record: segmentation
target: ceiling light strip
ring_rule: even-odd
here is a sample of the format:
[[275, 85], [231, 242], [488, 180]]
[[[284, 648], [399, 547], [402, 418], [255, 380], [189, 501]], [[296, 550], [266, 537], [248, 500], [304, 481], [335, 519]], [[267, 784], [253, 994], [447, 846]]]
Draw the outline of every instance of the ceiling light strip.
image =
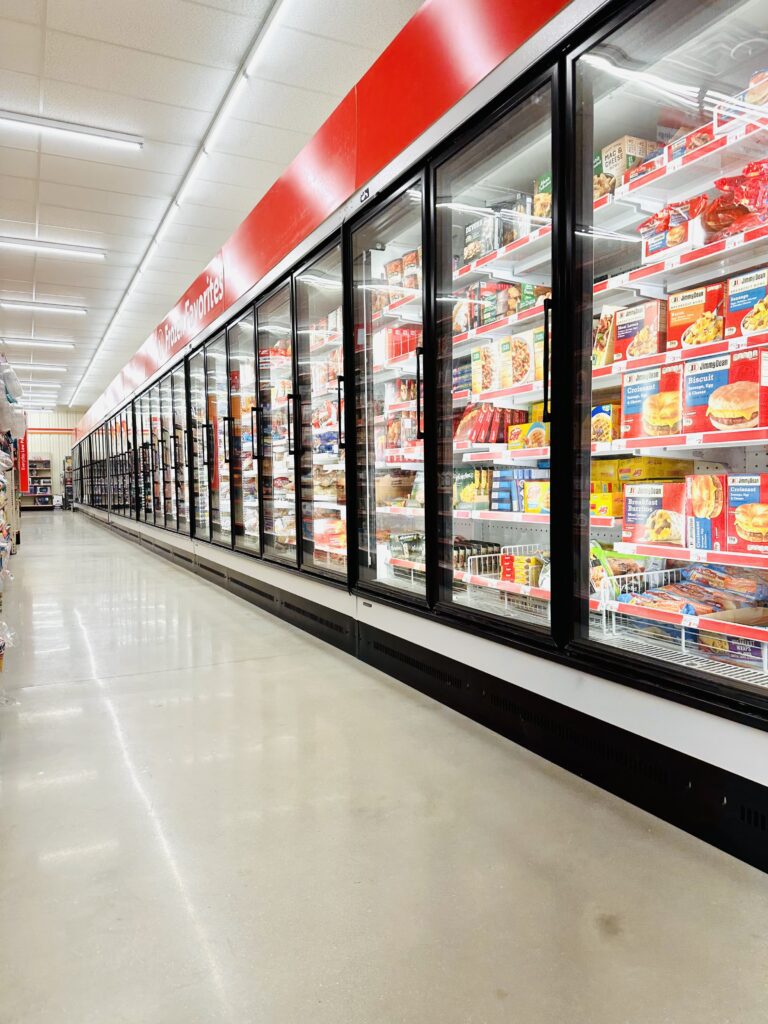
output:
[[0, 249], [8, 249], [34, 252], [54, 256], [64, 256], [81, 258], [102, 259], [106, 258], [106, 251], [95, 247], [74, 245], [66, 243], [58, 243], [35, 239], [29, 239], [0, 235]]
[[62, 134], [103, 144], [116, 145], [141, 150], [144, 144], [144, 139], [137, 135], [31, 114], [0, 110], [0, 125], [53, 134]]
[[0, 338], [0, 346], [36, 348], [66, 349], [70, 350], [75, 348], [74, 343], [69, 341], [39, 338], [35, 337], [12, 337], [4, 336]]
[[36, 312], [45, 312], [60, 313], [80, 315], [86, 315], [88, 310], [84, 307], [74, 305], [44, 302], [33, 300], [12, 300], [4, 298], [0, 300], [0, 308]]
[[26, 371], [59, 372], [63, 373], [67, 371], [67, 367], [65, 365], [28, 362], [21, 363], [17, 362], [10, 362], [10, 364], [15, 371]]
[[234, 76], [229, 88], [216, 111], [200, 146], [195, 154], [179, 187], [168, 205], [159, 225], [92, 355], [89, 360], [68, 404], [70, 408], [74, 405], [77, 397], [90, 372], [98, 354], [126, 305], [127, 301], [177, 210], [188, 195], [193, 181], [206, 159], [213, 140], [220, 127], [230, 115], [255, 66], [257, 59], [284, 0], [273, 0], [271, 5], [249, 47], [245, 57]]

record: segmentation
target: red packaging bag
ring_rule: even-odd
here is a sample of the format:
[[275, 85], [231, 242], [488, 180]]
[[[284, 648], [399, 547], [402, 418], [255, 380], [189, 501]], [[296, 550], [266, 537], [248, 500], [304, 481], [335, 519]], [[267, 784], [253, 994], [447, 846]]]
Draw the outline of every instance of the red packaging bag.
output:
[[752, 475], [728, 475], [727, 508], [727, 551], [761, 554], [768, 554], [768, 474], [756, 474]]
[[622, 541], [643, 544], [664, 544], [684, 546], [686, 539], [686, 521], [685, 512], [686, 486], [684, 481], [659, 481], [651, 483], [627, 484], [624, 488], [624, 507], [622, 533]]
[[683, 392], [683, 433], [695, 433], [716, 430], [746, 430], [768, 425], [768, 352], [760, 349], [746, 349], [738, 352], [685, 362], [684, 367]]
[[622, 379], [621, 437], [625, 439], [650, 436], [667, 436], [681, 433], [681, 384], [682, 374], [680, 364], [671, 365], [624, 373]]
[[723, 475], [696, 474], [685, 479], [686, 494], [686, 533], [688, 546], [697, 550], [716, 551], [725, 551], [727, 546], [727, 477]]

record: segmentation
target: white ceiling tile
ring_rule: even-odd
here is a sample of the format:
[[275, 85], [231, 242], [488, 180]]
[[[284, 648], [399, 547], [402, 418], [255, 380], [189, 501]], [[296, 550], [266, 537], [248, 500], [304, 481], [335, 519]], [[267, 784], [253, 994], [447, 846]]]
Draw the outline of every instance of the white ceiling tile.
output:
[[[40, 185], [40, 202], [49, 204], [98, 212], [111, 212], [136, 217], [145, 217], [158, 223], [167, 207], [167, 199], [149, 197], [91, 189], [71, 185], [42, 181]], [[0, 177], [0, 194], [4, 194], [2, 179]]]
[[243, 111], [238, 111], [238, 118], [290, 130], [296, 130], [311, 136], [320, 126], [338, 104], [339, 97], [275, 82], [260, 78], [253, 78], [251, 82], [249, 91], [252, 98], [252, 117]]
[[28, 201], [35, 202], [37, 197], [37, 184], [36, 179], [29, 179], [9, 176], [4, 174], [0, 174], [0, 198], [11, 200]]
[[[315, 35], [368, 47], [374, 56], [383, 50], [422, 4], [421, 0], [335, 0], [331, 3], [318, 3], [314, 0], [285, 0], [280, 19], [283, 24]], [[360, 21], [364, 21], [366, 30], [364, 34], [360, 32]]]
[[4, 17], [10, 19], [36, 25], [41, 25], [43, 18], [44, 0], [3, 0], [2, 12]]
[[216, 152], [271, 162], [282, 169], [291, 162], [305, 144], [311, 138], [310, 134], [263, 124], [258, 124], [232, 118], [216, 138]]
[[[0, 20], [0, 65], [8, 71], [39, 75], [41, 72], [44, 32], [39, 26], [18, 21], [13, 21], [3, 17]], [[0, 10], [5, 15], [4, 5]]]
[[3, 174], [20, 178], [33, 179], [37, 177], [37, 164], [38, 156], [36, 152], [24, 149], [9, 148], [2, 146], [0, 150], [0, 166], [3, 170]]
[[[375, 54], [367, 48], [307, 34], [288, 27], [278, 26], [270, 33], [269, 44], [261, 53], [254, 67], [254, 75], [259, 78], [303, 88], [309, 91], [333, 95], [339, 99], [355, 84], [370, 65]], [[296, 60], [299, 53], [302, 59]]]
[[[40, 90], [40, 80], [36, 75], [14, 72], [0, 66], [0, 96], [2, 96], [2, 104], [5, 109], [26, 113], [33, 113], [37, 112]], [[1, 137], [4, 142], [6, 135], [12, 133], [16, 136], [29, 134], [24, 130], [3, 127]]]
[[41, 154], [40, 179], [45, 182], [85, 187], [92, 189], [135, 195], [165, 198], [167, 202], [171, 197], [178, 181], [178, 176], [109, 164], [51, 156], [47, 154]]

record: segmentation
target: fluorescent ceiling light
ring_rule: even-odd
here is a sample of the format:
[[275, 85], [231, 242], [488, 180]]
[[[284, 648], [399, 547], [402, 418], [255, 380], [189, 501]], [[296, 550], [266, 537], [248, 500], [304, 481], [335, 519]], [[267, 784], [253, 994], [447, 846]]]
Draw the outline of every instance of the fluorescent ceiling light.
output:
[[64, 256], [82, 258], [103, 259], [107, 256], [105, 250], [92, 247], [73, 245], [65, 243], [57, 243], [34, 239], [29, 239], [0, 235], [0, 248], [27, 251], [37, 252], [54, 256]]
[[31, 371], [57, 372], [66, 373], [67, 367], [63, 365], [57, 364], [35, 363], [37, 362], [20, 363], [13, 362], [9, 363], [16, 372]]
[[40, 132], [48, 134], [62, 134], [97, 143], [122, 146], [141, 150], [145, 141], [142, 137], [122, 132], [35, 115], [0, 110], [0, 125]]
[[13, 347], [30, 347], [41, 348], [64, 349], [75, 349], [74, 343], [67, 341], [62, 341], [51, 339], [36, 338], [16, 337], [6, 337], [0, 338], [0, 343]]
[[78, 315], [86, 315], [87, 311], [85, 307], [65, 304], [43, 302], [39, 302], [35, 300], [20, 300], [0, 299], [0, 307], [7, 309], [15, 309], [36, 312], [49, 312], [68, 313]]

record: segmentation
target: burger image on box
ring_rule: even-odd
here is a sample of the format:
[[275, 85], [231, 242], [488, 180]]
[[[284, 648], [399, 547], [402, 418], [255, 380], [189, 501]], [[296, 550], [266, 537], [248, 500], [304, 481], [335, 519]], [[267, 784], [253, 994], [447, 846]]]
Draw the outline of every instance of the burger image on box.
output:
[[668, 315], [666, 351], [682, 348], [714, 343], [724, 338], [724, 283], [719, 283], [689, 289], [670, 294], [668, 301]]
[[725, 339], [763, 333], [768, 333], [768, 266], [747, 273], [734, 276], [728, 279], [727, 288], [725, 323]]
[[688, 546], [699, 550], [724, 551], [727, 546], [727, 517], [726, 502], [727, 476], [700, 474], [686, 477], [686, 529]]
[[614, 361], [621, 361], [631, 358], [659, 353], [665, 351], [667, 332], [667, 303], [663, 300], [650, 300], [633, 306], [617, 310], [614, 319]]
[[622, 380], [622, 409], [621, 434], [623, 439], [647, 436], [666, 436], [681, 433], [681, 371], [679, 363], [672, 365], [625, 373]]
[[687, 362], [684, 371], [683, 429], [685, 433], [694, 433], [716, 429], [724, 431], [755, 428], [768, 423], [768, 353], [760, 349], [747, 349], [733, 353]]
[[756, 474], [752, 475], [729, 475], [727, 481], [727, 551], [737, 552], [768, 553], [768, 474]]
[[649, 544], [666, 544], [680, 546], [685, 545], [685, 506], [686, 486], [684, 481], [658, 481], [640, 484], [627, 484], [624, 488], [624, 510], [622, 532], [622, 541]]

